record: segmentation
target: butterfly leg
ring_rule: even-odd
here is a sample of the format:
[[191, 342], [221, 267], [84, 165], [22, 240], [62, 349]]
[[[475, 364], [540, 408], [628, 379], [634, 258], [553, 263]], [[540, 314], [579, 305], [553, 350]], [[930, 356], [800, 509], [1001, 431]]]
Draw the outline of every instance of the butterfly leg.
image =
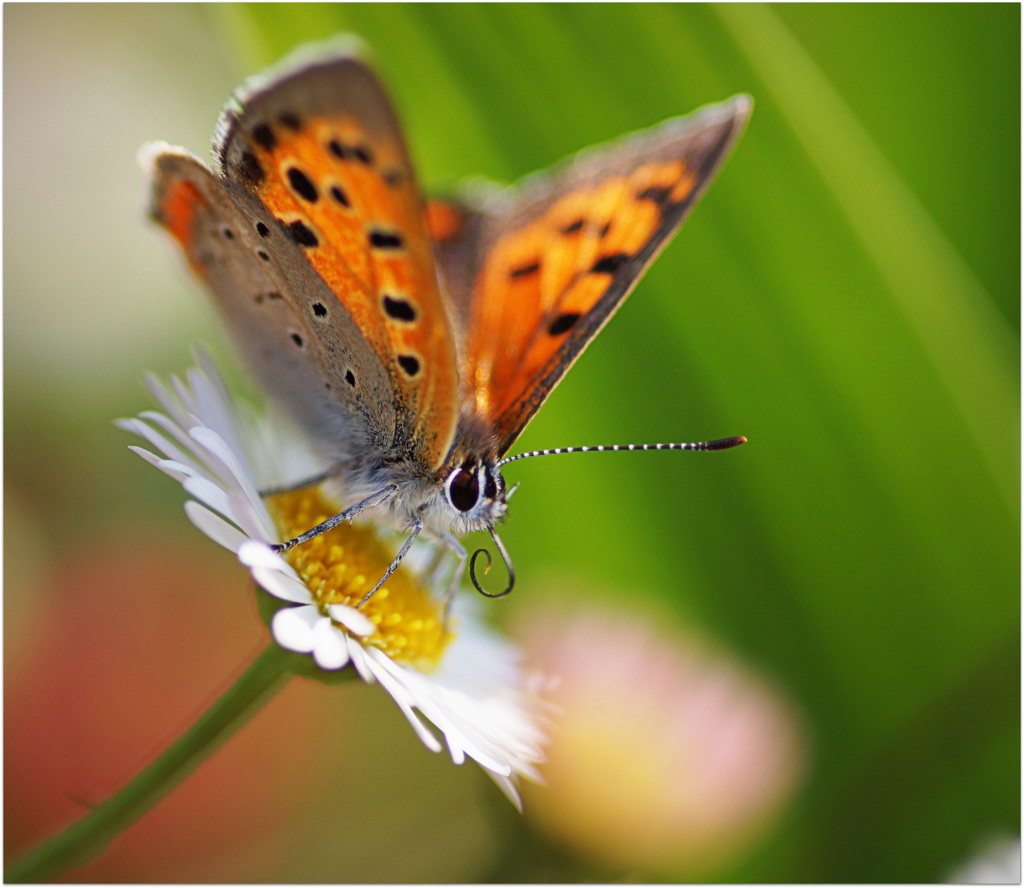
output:
[[455, 537], [447, 533], [440, 533], [439, 538], [455, 557], [457, 561], [444, 601], [443, 613], [444, 617], [444, 624], [447, 628], [449, 614], [452, 602], [465, 572], [466, 561], [468, 556], [467, 551]]
[[[276, 551], [280, 552], [309, 541], [332, 529], [345, 521], [350, 521], [364, 511], [381, 504], [393, 495], [398, 489], [397, 485], [389, 485], [305, 532], [297, 537], [280, 544], [276, 544], [271, 547]], [[413, 539], [422, 527], [422, 520], [418, 518], [419, 527], [413, 535]], [[393, 571], [397, 564], [393, 564], [385, 578]], [[408, 548], [403, 547], [402, 558]]]
[[372, 589], [364, 596], [356, 607], [360, 607], [368, 601], [395, 571], [404, 559], [416, 538], [423, 529], [424, 524], [423, 519], [417, 515], [414, 518], [415, 523], [412, 531], [410, 535], [406, 540], [384, 574]]

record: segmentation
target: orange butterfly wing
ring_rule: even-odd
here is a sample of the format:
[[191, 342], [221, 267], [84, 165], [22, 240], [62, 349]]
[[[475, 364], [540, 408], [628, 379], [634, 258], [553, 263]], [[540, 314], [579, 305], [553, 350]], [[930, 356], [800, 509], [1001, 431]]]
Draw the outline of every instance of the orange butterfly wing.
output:
[[458, 370], [448, 317], [442, 303], [432, 251], [424, 228], [422, 200], [397, 119], [378, 79], [360, 60], [350, 57], [334, 57], [308, 63], [282, 75], [252, 82], [222, 115], [215, 146], [223, 173], [257, 198], [277, 222], [265, 237], [284, 235], [300, 247], [307, 262], [329, 288], [390, 375], [396, 410], [395, 438], [387, 447], [432, 470], [441, 466], [453, 440], [458, 414]]
[[748, 97], [739, 95], [730, 101], [663, 124], [653, 130], [584, 152], [556, 173], [538, 175], [500, 195], [479, 201], [473, 210], [440, 203], [428, 206], [427, 219], [456, 315], [467, 325], [460, 349], [465, 409], [491, 422], [500, 455], [506, 452], [581, 352], [621, 304], [701, 196], [742, 129], [752, 105]]
[[384, 446], [397, 439], [396, 429], [400, 421], [388, 371], [332, 292], [306, 261], [302, 248], [280, 230], [277, 221], [255, 197], [233, 180], [216, 176], [200, 159], [183, 150], [159, 142], [145, 147], [142, 159], [152, 178], [152, 215], [178, 240], [192, 268], [208, 286], [236, 344], [257, 378], [312, 435], [312, 439], [330, 459], [341, 454], [349, 441], [375, 441]]

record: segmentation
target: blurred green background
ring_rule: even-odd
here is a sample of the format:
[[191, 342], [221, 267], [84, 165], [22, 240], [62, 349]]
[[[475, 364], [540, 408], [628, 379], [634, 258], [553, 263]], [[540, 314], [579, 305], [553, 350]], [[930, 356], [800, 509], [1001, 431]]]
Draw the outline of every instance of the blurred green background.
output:
[[[539, 599], [565, 598], [573, 608], [651, 603], [713, 638], [781, 688], [802, 714], [811, 754], [800, 791], [756, 843], [707, 877], [727, 881], [936, 881], [993, 834], [1020, 834], [1019, 396], [1020, 244], [1020, 8], [1016, 5], [588, 5], [112, 6], [29, 4], [4, 7], [5, 825], [7, 854], [22, 850], [124, 781], [217, 694], [264, 639], [241, 570], [186, 524], [179, 489], [131, 455], [109, 420], [148, 408], [139, 374], [184, 370], [197, 340], [230, 358], [198, 286], [144, 213], [146, 185], [133, 157], [142, 141], [163, 138], [204, 154], [220, 105], [241, 80], [303, 41], [349, 30], [365, 38], [402, 114], [424, 184], [441, 189], [474, 174], [509, 182], [578, 149], [744, 91], [757, 101], [750, 128], [701, 206], [524, 434], [520, 448], [746, 435], [751, 443], [731, 453], [582, 456], [517, 464], [507, 475], [522, 484], [504, 535], [520, 576], [514, 599], [487, 608], [524, 626]], [[616, 878], [559, 849], [512, 813], [472, 765], [460, 769], [422, 749], [391, 702], [375, 689], [295, 683], [186, 785], [76, 878], [105, 881], [444, 881]], [[501, 869], [516, 847], [531, 849], [536, 869]]]

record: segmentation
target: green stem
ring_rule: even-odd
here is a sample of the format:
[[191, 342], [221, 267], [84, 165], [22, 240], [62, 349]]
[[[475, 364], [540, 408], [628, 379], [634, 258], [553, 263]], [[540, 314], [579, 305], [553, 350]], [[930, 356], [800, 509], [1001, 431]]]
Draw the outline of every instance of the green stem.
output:
[[6, 870], [5, 881], [15, 883], [45, 881], [72, 867], [81, 865], [104, 850], [109, 842], [166, 795], [236, 730], [281, 686], [289, 675], [290, 654], [272, 643], [255, 660], [244, 673], [185, 733], [121, 790], [66, 829], [30, 851]]

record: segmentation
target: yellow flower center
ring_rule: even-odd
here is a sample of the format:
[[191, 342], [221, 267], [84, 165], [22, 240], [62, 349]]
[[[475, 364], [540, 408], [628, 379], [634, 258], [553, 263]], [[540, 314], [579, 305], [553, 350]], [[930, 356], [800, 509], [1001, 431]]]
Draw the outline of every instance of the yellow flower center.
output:
[[[370, 529], [345, 523], [282, 554], [311, 592], [314, 600], [326, 615], [328, 605], [339, 604], [355, 607], [385, 573], [394, 557]], [[444, 624], [441, 604], [403, 568], [399, 567], [359, 610], [376, 625], [377, 632], [358, 640], [380, 649], [393, 660], [424, 669], [438, 664], [451, 636]], [[266, 503], [283, 540], [291, 539], [331, 517], [336, 511], [321, 494], [318, 486], [271, 496]]]

